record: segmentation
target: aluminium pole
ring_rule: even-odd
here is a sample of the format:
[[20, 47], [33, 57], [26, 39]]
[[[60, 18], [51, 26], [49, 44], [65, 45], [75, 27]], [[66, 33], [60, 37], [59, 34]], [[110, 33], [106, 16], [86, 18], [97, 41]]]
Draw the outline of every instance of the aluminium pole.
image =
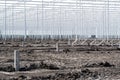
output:
[[107, 33], [107, 44], [109, 40], [110, 35], [109, 37], [110, 34], [109, 31], [109, 25], [110, 27], [109, 22], [109, 0], [107, 2], [107, 30], [108, 28]]
[[[78, 21], [78, 14], [76, 10], [76, 14], [75, 17], [76, 15], [76, 26], [75, 33], [76, 43], [78, 39], [77, 33]], [[78, 8], [78, 0], [76, 0], [76, 9]]]
[[24, 37], [24, 41], [26, 41], [27, 35], [27, 30], [26, 17], [26, 1], [24, 0], [24, 19], [25, 31]]
[[41, 17], [42, 15], [41, 24], [41, 29], [42, 27], [41, 31], [42, 29], [41, 33], [42, 31], [41, 36], [41, 40], [43, 40], [44, 36], [43, 31], [44, 33], [43, 28], [44, 26], [43, 21], [44, 23], [43, 19], [44, 17], [43, 16], [44, 12], [43, 14], [44, 6], [43, 8], [44, 4], [43, 6], [43, 0], [42, 1], [42, 6], [41, 4], [42, 8], [42, 10]]
[[[61, 8], [63, 6], [60, 6], [60, 16], [59, 19], [60, 17], [59, 22], [60, 20], [59, 24], [60, 22], [59, 29], [59, 40], [63, 39], [62, 38], [61, 32], [62, 22], [62, 18], [61, 20], [62, 16], [61, 18], [62, 11], [61, 13], [62, 9]], [[59, 1], [62, 2], [61, 0]]]
[[7, 25], [7, 21], [6, 23], [7, 17], [6, 18], [7, 14], [6, 8], [7, 9], [6, 7], [7, 3], [6, 5], [6, 0], [5, 1], [5, 19], [4, 17], [5, 23], [5, 37], [4, 35], [5, 39], [4, 37], [5, 41], [6, 44], [7, 33], [6, 31]]
[[39, 14], [38, 9], [39, 11], [39, 6], [37, 4], [37, 16], [36, 14], [37, 18], [37, 28], [36, 32], [34, 36], [36, 35], [36, 40], [38, 40], [39, 28]]
[[54, 40], [55, 39], [54, 35], [55, 35], [54, 31], [55, 23], [54, 25], [55, 21], [55, 18], [54, 13], [55, 15], [54, 11], [55, 11], [54, 5], [55, 7], [55, 3], [54, 0], [53, 0], [52, 11], [52, 25], [53, 23], [52, 27], [52, 31], [51, 29], [52, 33], [52, 39]]
[[14, 6], [12, 4], [12, 42], [14, 38]]

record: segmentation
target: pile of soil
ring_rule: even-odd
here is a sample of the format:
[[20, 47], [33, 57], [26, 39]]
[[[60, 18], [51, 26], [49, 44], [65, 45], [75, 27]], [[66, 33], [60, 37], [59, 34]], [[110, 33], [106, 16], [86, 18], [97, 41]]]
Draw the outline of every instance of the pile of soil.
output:
[[0, 66], [0, 71], [11, 72], [15, 71], [15, 68], [11, 65], [7, 65], [9, 66]]
[[98, 63], [89, 63], [83, 66], [86, 67], [114, 67], [116, 65], [111, 64], [108, 62], [102, 62]]
[[[32, 78], [28, 80], [77, 80], [81, 79], [79, 80], [84, 79], [88, 79], [90, 77], [94, 79], [97, 79], [99, 75], [97, 72], [92, 72], [88, 69], [83, 69], [85, 70], [81, 70], [80, 72], [76, 72], [62, 73], [56, 73], [55, 75], [41, 76], [36, 76], [30, 77]], [[29, 77], [22, 75], [17, 78], [13, 78], [10, 80], [14, 80], [23, 79], [25, 80]]]
[[63, 49], [63, 52], [67, 53], [70, 52], [70, 49]]
[[20, 67], [20, 71], [29, 71], [35, 69], [44, 69], [57, 70], [61, 68], [57, 66], [58, 65], [43, 63], [45, 62], [41, 62], [39, 63], [30, 63], [30, 65], [27, 65], [21, 68]]
[[[20, 68], [19, 71], [28, 71], [36, 69], [46, 69], [55, 70], [62, 69], [56, 65], [52, 64], [49, 64], [42, 62], [39, 63], [30, 63], [29, 65], [25, 65], [25, 66]], [[7, 65], [3, 66], [0, 66], [0, 71], [10, 72], [14, 72], [15, 70], [15, 68], [11, 65]]]

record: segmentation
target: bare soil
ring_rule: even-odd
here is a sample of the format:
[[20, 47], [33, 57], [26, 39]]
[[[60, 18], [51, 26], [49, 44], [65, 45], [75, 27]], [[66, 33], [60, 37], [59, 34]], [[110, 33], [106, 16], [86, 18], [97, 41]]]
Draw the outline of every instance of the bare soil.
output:
[[[22, 42], [11, 42], [4, 44], [1, 41], [0, 48], [0, 79], [3, 80], [3, 79], [6, 80], [120, 80], [120, 50], [115, 46], [83, 46], [79, 45], [75, 46], [67, 45], [66, 43], [60, 44], [60, 51], [56, 53], [55, 42], [45, 42], [41, 43], [41, 42], [36, 43], [30, 42], [25, 43], [23, 47]], [[14, 62], [13, 55], [14, 50], [19, 50], [20, 54], [20, 67], [21, 65], [20, 71], [15, 71], [13, 65]]]

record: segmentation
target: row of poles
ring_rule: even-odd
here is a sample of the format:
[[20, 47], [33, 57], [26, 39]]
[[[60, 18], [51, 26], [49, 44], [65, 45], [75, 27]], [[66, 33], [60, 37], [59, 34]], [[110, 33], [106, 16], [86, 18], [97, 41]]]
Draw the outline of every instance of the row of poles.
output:
[[[91, 13], [92, 14], [90, 18], [91, 18], [92, 22], [93, 23], [91, 28], [94, 28], [90, 30], [89, 27], [88, 25], [88, 27], [89, 30], [87, 30], [87, 28], [84, 28], [86, 24], [88, 24], [89, 23], [85, 23], [85, 20], [87, 20], [87, 18], [85, 19], [85, 17], [83, 17], [87, 14], [85, 14], [84, 5], [83, 0], [77, 1], [79, 0], [76, 0], [76, 7], [75, 9], [77, 10], [70, 11], [74, 13], [75, 17], [76, 18], [72, 18], [70, 19], [70, 17], [73, 17], [68, 14], [70, 14], [69, 10], [66, 9], [64, 13], [64, 17], [63, 14], [63, 7], [61, 6], [59, 6], [59, 11], [55, 11], [56, 5], [55, 7], [56, 3], [54, 1], [49, 3], [49, 4], [53, 4], [52, 7], [52, 13], [54, 13], [50, 16], [52, 16], [52, 20], [49, 26], [51, 26], [51, 30], [46, 30], [46, 32], [50, 31], [52, 32], [48, 34], [53, 38], [53, 35], [56, 35], [54, 28], [57, 27], [57, 31], [58, 32], [57, 34], [60, 40], [62, 35], [66, 35], [67, 33], [64, 32], [62, 28], [63, 28], [64, 23], [68, 24], [71, 24], [72, 24], [73, 28], [69, 32], [71, 33], [70, 36], [66, 36], [69, 38], [73, 36], [74, 34], [74, 38], [77, 39], [78, 37], [78, 35], [84, 35], [81, 33], [85, 33], [85, 35], [88, 33], [89, 36], [89, 33], [92, 33], [92, 35], [99, 35], [98, 28], [100, 24], [97, 24], [100, 22], [97, 22], [97, 12], [95, 6], [93, 6], [92, 11], [94, 12], [88, 13], [89, 17]], [[35, 16], [37, 16], [37, 28], [33, 30], [35, 30], [34, 35], [40, 34], [39, 33], [41, 30], [42, 35], [41, 37], [43, 40], [44, 35], [43, 35], [45, 32], [43, 31], [45, 26], [47, 20], [45, 21], [46, 16], [44, 15], [48, 12], [47, 11], [44, 6], [44, 1], [42, 0], [41, 5], [41, 14], [40, 16], [39, 5], [37, 5], [37, 9], [36, 9], [37, 11]], [[110, 8], [109, 4], [110, 4], [109, 0], [108, 1], [104, 1], [105, 5], [103, 9], [106, 9], [104, 10], [103, 11], [103, 23], [102, 28], [100, 32], [101, 32], [103, 36], [105, 35], [107, 36], [106, 38], [108, 41], [109, 37], [110, 33], [111, 35], [110, 28]], [[27, 31], [29, 30], [28, 21], [26, 20], [28, 20], [27, 16], [29, 12], [26, 7], [27, 7], [27, 2], [25, 0], [23, 1], [24, 5], [23, 11], [24, 19], [24, 32], [23, 30], [24, 34], [24, 40], [26, 39], [28, 35], [29, 35]], [[4, 11], [5, 15], [4, 18], [5, 22], [4, 25], [5, 31], [4, 29], [5, 35], [5, 41], [7, 38], [7, 31], [8, 25], [6, 24], [10, 22], [7, 22], [7, 9], [8, 11], [7, 6], [7, 0], [5, 0], [5, 7]], [[19, 27], [15, 25], [15, 7], [16, 6], [12, 5], [12, 38], [14, 38], [15, 32], [15, 27]], [[59, 14], [57, 18], [59, 19], [56, 19], [55, 17], [55, 13], [58, 13]], [[68, 21], [70, 23], [67, 23], [67, 19], [66, 21], [67, 17], [70, 21]], [[58, 26], [56, 26], [55, 22], [59, 23]], [[116, 34], [118, 39], [119, 34], [117, 33]], [[90, 31], [92, 32], [88, 32], [86, 31]], [[62, 0], [60, 2], [61, 4]], [[70, 20], [72, 19], [74, 19], [74, 20]], [[72, 26], [70, 25], [69, 25], [70, 27]], [[68, 25], [67, 28], [69, 28]], [[16, 15], [18, 14], [17, 12]], [[97, 2], [96, 0], [95, 2]], [[79, 10], [80, 8], [80, 12]], [[41, 19], [40, 17], [41, 15]], [[57, 20], [59, 21], [56, 21]]]

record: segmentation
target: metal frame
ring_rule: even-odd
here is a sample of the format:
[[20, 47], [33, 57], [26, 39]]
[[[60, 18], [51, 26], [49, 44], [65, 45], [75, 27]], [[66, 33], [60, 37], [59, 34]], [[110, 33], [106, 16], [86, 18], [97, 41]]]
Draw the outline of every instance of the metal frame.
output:
[[[41, 0], [42, 1], [30, 0], [0, 0], [1, 4], [0, 2], [0, 14], [1, 16], [4, 15], [4, 17], [0, 19], [0, 22], [1, 24], [4, 19], [4, 26], [5, 30], [4, 31], [5, 39], [6, 41], [7, 29], [7, 23], [11, 23], [6, 21], [12, 16], [12, 20], [11, 24], [13, 28], [12, 35], [14, 35], [14, 27], [18, 27], [16, 26], [15, 25], [15, 21], [18, 20], [22, 19], [23, 17], [24, 15], [23, 23], [24, 21], [24, 39], [26, 39], [28, 34], [27, 31], [29, 30], [28, 28], [27, 21], [29, 21], [29, 18], [27, 16], [27, 12], [28, 14], [31, 10], [32, 11], [37, 15], [33, 15], [29, 17], [35, 16], [36, 16], [36, 28], [37, 32], [39, 32], [38, 28], [39, 29], [41, 30], [40, 34], [41, 33], [45, 34], [45, 32], [43, 31], [46, 24], [45, 23], [46, 20], [53, 20], [50, 26], [54, 25], [53, 26], [55, 29], [56, 24], [59, 23], [58, 30], [58, 35], [60, 35], [60, 40], [63, 33], [64, 35], [65, 33], [65, 31], [63, 31], [62, 26], [63, 24], [62, 19], [68, 19], [64, 21], [66, 21], [66, 24], [70, 22], [71, 21], [75, 22], [76, 26], [77, 26], [76, 29], [80, 26], [81, 31], [80, 35], [82, 35], [82, 29], [84, 29], [85, 21], [86, 20], [85, 17], [87, 15], [83, 13], [87, 10], [91, 10], [93, 7], [95, 13], [100, 12], [104, 15], [103, 18], [104, 20], [102, 24], [105, 26], [107, 26], [106, 29], [107, 32], [106, 33], [104, 32], [101, 34], [106, 34], [107, 36], [107, 40], [109, 40], [110, 30], [110, 15], [114, 15], [117, 14], [118, 16], [120, 11], [117, 9], [120, 9], [120, 1], [102, 0], [71, 0], [67, 2], [68, 1], [63, 0], [59, 1], [55, 0], [51, 1]], [[66, 18], [62, 15], [66, 15], [70, 13], [76, 14], [80, 14], [83, 16], [77, 15], [81, 18], [76, 17], [78, 18], [74, 21], [73, 19], [72, 21], [72, 16]], [[51, 18], [47, 18], [46, 16], [48, 9], [50, 13], [53, 13], [48, 16], [52, 16]], [[52, 28], [50, 34], [52, 37], [53, 38], [52, 34], [55, 34], [53, 29]], [[55, 14], [60, 15], [60, 17], [54, 18], [56, 17], [52, 14]], [[14, 15], [17, 13], [19, 13], [20, 16], [17, 16], [20, 18], [18, 18]], [[74, 33], [77, 31], [75, 30], [73, 30], [73, 34]], [[77, 21], [81, 20], [81, 22], [80, 23]], [[97, 32], [94, 34], [98, 35], [98, 33]], [[90, 18], [94, 16], [94, 12], [92, 16]], [[96, 28], [96, 32], [98, 29], [96, 26]], [[76, 39], [78, 34], [76, 33]], [[87, 29], [85, 33], [87, 34]], [[55, 21], [58, 20], [59, 22]], [[119, 36], [118, 32], [117, 35]], [[11, 37], [14, 38], [14, 36]], [[119, 29], [118, 26], [117, 28]], [[103, 28], [102, 26], [101, 28]], [[13, 2], [10, 2], [11, 1]], [[22, 18], [21, 17], [22, 15]], [[72, 31], [71, 32], [72, 34]], [[43, 40], [43, 37], [42, 38]]]

